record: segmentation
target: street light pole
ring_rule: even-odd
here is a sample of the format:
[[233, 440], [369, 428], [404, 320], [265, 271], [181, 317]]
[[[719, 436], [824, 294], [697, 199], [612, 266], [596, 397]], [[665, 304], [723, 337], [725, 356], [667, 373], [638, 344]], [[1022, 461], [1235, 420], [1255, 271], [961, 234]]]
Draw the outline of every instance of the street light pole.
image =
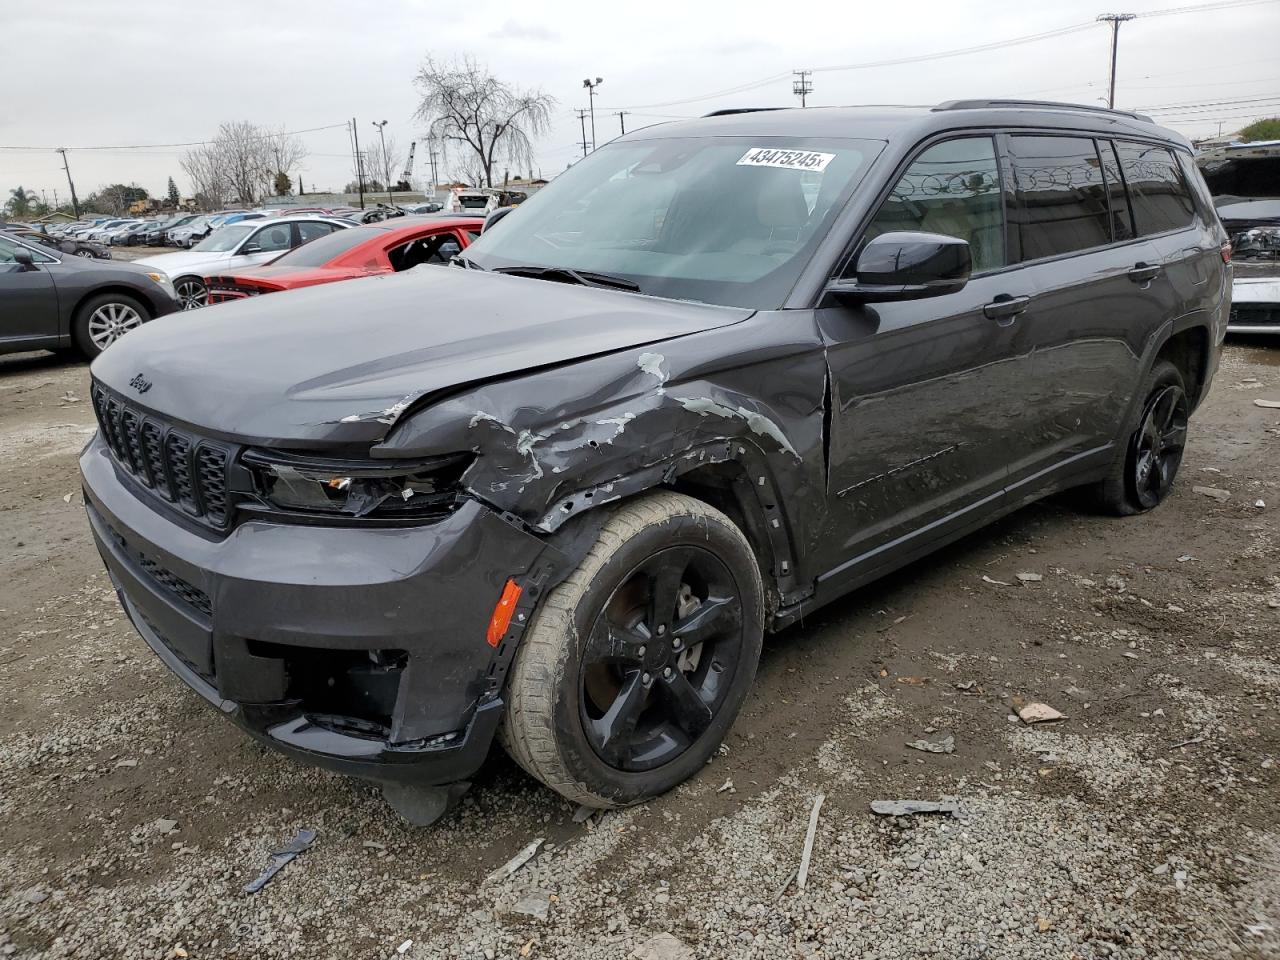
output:
[[1105, 14], [1097, 16], [1097, 21], [1110, 23], [1112, 27], [1112, 37], [1110, 63], [1108, 105], [1108, 109], [1114, 109], [1115, 102], [1116, 71], [1118, 52], [1118, 42], [1119, 30], [1121, 23], [1135, 19], [1135, 14], [1127, 13], [1125, 14]]
[[76, 195], [73, 181], [70, 174], [66, 148], [56, 148], [62, 157], [70, 189], [74, 215], [78, 221], [80, 214], [77, 197]]
[[389, 157], [386, 150], [384, 129], [388, 121], [385, 120], [381, 121], [374, 121], [373, 125], [379, 129], [381, 143], [385, 170], [385, 181], [389, 205], [394, 206], [391, 187]]
[[594, 97], [597, 87], [604, 82], [602, 77], [597, 77], [593, 80], [589, 78], [583, 80], [583, 87], [588, 89], [589, 97], [589, 109], [591, 124], [591, 145], [593, 152], [596, 148], [596, 135], [594, 123]]

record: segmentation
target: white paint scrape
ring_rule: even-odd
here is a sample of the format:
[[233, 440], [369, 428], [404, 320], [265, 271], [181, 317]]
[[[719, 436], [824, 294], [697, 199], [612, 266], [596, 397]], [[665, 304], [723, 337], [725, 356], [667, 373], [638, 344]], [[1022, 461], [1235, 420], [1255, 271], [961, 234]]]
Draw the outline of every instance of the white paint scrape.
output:
[[772, 420], [762, 414], [743, 407], [731, 407], [706, 397], [677, 399], [686, 410], [704, 416], [714, 415], [726, 418], [740, 418], [745, 420], [749, 428], [757, 434], [771, 438], [784, 450], [799, 460], [800, 456], [778, 425]]

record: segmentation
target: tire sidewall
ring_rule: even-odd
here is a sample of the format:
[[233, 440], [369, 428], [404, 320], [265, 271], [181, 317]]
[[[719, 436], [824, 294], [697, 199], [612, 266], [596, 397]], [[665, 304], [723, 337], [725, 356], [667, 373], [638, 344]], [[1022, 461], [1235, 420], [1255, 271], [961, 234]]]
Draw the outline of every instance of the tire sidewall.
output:
[[84, 302], [77, 311], [74, 323], [73, 336], [80, 351], [90, 360], [94, 359], [103, 352], [93, 342], [89, 335], [89, 321], [93, 313], [105, 304], [116, 303], [128, 306], [138, 312], [144, 324], [152, 320], [151, 313], [139, 299], [125, 294], [111, 292], [95, 295]]
[[[754, 680], [763, 638], [763, 593], [758, 568], [746, 542], [736, 530], [724, 528], [731, 521], [708, 522], [707, 517], [681, 513], [663, 522], [649, 525], [625, 541], [596, 572], [574, 606], [570, 636], [557, 667], [553, 708], [554, 737], [564, 766], [574, 778], [614, 804], [625, 806], [657, 795], [686, 780], [705, 764], [732, 724]], [[581, 667], [588, 636], [612, 594], [642, 562], [658, 550], [674, 546], [690, 546], [710, 550], [726, 564], [738, 590], [743, 619], [743, 647], [730, 689], [708, 730], [681, 755], [658, 769], [639, 772], [620, 771], [603, 763], [588, 741], [581, 720]]]

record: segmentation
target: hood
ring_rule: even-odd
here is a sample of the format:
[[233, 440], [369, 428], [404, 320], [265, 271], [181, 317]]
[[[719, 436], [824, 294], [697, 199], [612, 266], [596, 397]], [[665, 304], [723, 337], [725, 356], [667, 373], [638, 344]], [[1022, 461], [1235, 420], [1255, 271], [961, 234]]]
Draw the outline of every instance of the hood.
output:
[[[260, 444], [301, 447], [376, 442], [416, 402], [464, 385], [731, 325], [750, 317], [752, 310], [661, 299], [623, 292], [455, 268], [429, 267], [243, 300], [161, 318], [131, 333], [93, 362], [93, 376], [134, 403], [205, 432]], [[149, 384], [141, 396], [129, 387], [134, 377]]]
[[186, 251], [138, 259], [133, 262], [139, 265], [165, 272], [172, 278], [186, 274], [205, 275], [208, 270], [225, 266], [232, 257], [232, 252]]

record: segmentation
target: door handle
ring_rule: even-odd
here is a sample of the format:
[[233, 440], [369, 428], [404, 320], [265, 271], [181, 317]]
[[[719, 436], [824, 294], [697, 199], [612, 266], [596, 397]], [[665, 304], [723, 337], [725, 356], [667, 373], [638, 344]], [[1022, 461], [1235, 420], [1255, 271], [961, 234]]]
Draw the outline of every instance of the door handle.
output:
[[1030, 296], [1012, 296], [1005, 294], [1000, 294], [992, 302], [984, 305], [983, 310], [986, 317], [999, 321], [1003, 321], [1002, 326], [1012, 322], [1015, 317], [1026, 309], [1030, 301]]
[[1128, 271], [1128, 275], [1131, 280], [1136, 283], [1147, 283], [1155, 279], [1160, 276], [1162, 269], [1159, 265], [1152, 265], [1140, 262]]

